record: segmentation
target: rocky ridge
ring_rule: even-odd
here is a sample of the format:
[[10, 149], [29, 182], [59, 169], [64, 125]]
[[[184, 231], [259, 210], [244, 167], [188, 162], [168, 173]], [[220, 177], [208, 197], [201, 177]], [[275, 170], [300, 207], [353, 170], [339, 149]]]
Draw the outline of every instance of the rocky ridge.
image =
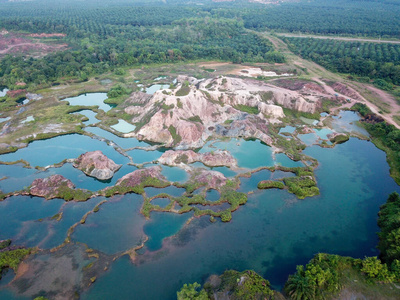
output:
[[139, 92], [133, 93], [126, 103], [125, 112], [133, 116], [131, 122], [138, 125], [136, 131], [125, 135], [127, 137], [133, 137], [163, 144], [168, 147], [174, 146], [179, 149], [184, 149], [201, 147], [210, 136], [219, 137], [223, 136], [232, 137], [256, 138], [271, 146], [273, 141], [269, 134], [268, 125], [281, 122], [281, 118], [285, 117], [282, 107], [303, 112], [314, 113], [321, 107], [321, 99], [328, 96], [320, 86], [309, 84], [301, 89], [295, 91], [256, 80], [227, 77], [221, 77], [204, 80], [198, 80], [194, 78], [185, 76], [179, 76], [176, 88], [156, 91], [152, 96]]
[[102, 152], [98, 150], [91, 152], [87, 152], [81, 155], [74, 161], [73, 166], [78, 169], [82, 171], [87, 175], [96, 178], [100, 180], [107, 180], [112, 178], [115, 172], [119, 170], [122, 165], [119, 165], [102, 153]]
[[223, 150], [217, 150], [213, 152], [201, 153], [197, 153], [191, 150], [183, 151], [185, 150], [168, 150], [158, 159], [159, 163], [172, 166], [177, 166], [183, 164], [190, 164], [196, 162], [200, 162], [207, 166], [214, 167], [221, 166], [225, 166], [233, 168], [237, 168], [237, 162], [235, 158], [227, 151]]

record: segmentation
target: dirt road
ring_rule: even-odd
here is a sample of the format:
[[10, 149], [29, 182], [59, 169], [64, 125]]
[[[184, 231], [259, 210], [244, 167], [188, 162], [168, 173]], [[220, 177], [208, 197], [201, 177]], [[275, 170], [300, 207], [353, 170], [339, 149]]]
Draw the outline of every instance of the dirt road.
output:
[[303, 35], [287, 33], [279, 33], [276, 35], [284, 37], [292, 37], [307, 38], [324, 39], [328, 39], [344, 41], [353, 41], [364, 42], [385, 43], [396, 44], [400, 44], [400, 40], [384, 40], [380, 39], [364, 38], [341, 37], [332, 36], [328, 36], [308, 35]]

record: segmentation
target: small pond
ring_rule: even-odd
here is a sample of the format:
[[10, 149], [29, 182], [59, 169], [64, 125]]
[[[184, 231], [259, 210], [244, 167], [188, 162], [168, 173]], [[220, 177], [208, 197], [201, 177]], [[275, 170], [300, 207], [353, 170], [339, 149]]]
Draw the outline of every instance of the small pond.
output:
[[107, 99], [107, 93], [85, 93], [87, 94], [83, 94], [76, 97], [71, 97], [63, 99], [61, 100], [64, 101], [68, 101], [70, 105], [91, 106], [98, 106], [100, 110], [101, 109], [106, 112], [115, 106], [108, 104], [104, 103], [104, 100]]

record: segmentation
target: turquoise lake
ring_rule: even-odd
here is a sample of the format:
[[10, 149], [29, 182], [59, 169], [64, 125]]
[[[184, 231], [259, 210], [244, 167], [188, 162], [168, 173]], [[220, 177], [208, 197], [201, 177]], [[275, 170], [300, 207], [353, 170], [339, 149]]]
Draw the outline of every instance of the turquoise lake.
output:
[[[148, 220], [140, 213], [143, 203], [143, 196], [134, 194], [118, 195], [110, 198], [96, 197], [84, 202], [66, 202], [60, 199], [46, 200], [38, 197], [14, 196], [0, 202], [0, 239], [12, 238], [17, 245], [36, 246], [46, 250], [60, 245], [64, 240], [70, 227], [79, 223], [71, 235], [71, 243], [82, 243], [111, 257], [139, 246], [148, 238], [133, 262], [125, 255], [112, 262], [108, 270], [100, 272], [93, 286], [81, 294], [81, 299], [133, 299], [176, 299], [176, 292], [185, 283], [204, 283], [209, 275], [222, 273], [227, 269], [245, 270], [253, 269], [270, 281], [274, 288], [280, 289], [298, 264], [306, 264], [317, 252], [326, 252], [363, 258], [377, 255], [377, 212], [392, 191], [400, 192], [400, 188], [390, 176], [385, 154], [370, 142], [353, 138], [332, 148], [322, 148], [313, 144], [319, 138], [324, 138], [332, 131], [324, 128], [312, 135], [298, 135], [308, 146], [303, 152], [319, 161], [315, 174], [321, 195], [300, 200], [285, 190], [257, 190], [257, 183], [262, 180], [275, 180], [294, 175], [288, 172], [261, 170], [248, 177], [240, 177], [240, 192], [248, 193], [248, 202], [232, 214], [232, 222], [222, 223], [219, 219], [213, 224], [208, 217], [193, 218], [193, 212], [181, 215], [173, 213], [151, 212]], [[0, 160], [9, 162], [24, 159], [33, 166], [44, 166], [60, 162], [66, 158], [75, 158], [87, 151], [101, 150], [107, 156], [123, 166], [110, 181], [103, 182], [87, 176], [69, 163], [42, 172], [32, 168], [24, 168], [22, 164], [0, 165], [0, 184], [2, 192], [11, 192], [29, 186], [35, 178], [43, 178], [55, 174], [60, 174], [71, 180], [78, 188], [85, 188], [95, 191], [115, 184], [119, 178], [137, 169], [129, 164], [129, 159], [106, 142], [84, 135], [72, 134], [34, 142], [14, 153], [0, 155]], [[209, 142], [199, 151], [202, 153], [218, 149], [229, 150], [244, 172], [257, 168], [279, 164], [290, 167], [303, 166], [303, 162], [295, 162], [282, 153], [272, 154], [272, 148], [258, 141], [237, 139], [228, 141]], [[150, 146], [133, 138], [123, 138], [97, 127], [86, 127], [86, 131], [113, 142], [123, 149]], [[135, 149], [126, 152], [138, 164], [157, 160], [164, 152]], [[162, 192], [176, 197], [182, 196], [186, 189], [170, 186], [166, 188], [145, 188], [145, 197], [155, 197]], [[174, 182], [183, 182], [188, 179], [187, 173], [181, 168], [162, 166], [162, 174]], [[3, 281], [0, 286], [0, 299], [25, 299], [11, 293]], [[238, 173], [226, 167], [208, 168], [199, 162], [191, 166], [219, 171], [229, 177]], [[213, 206], [192, 205], [197, 208], [217, 211], [228, 208], [227, 204]], [[208, 200], [217, 201], [221, 194], [212, 188], [205, 193]], [[169, 204], [169, 199], [154, 198], [152, 203], [163, 207]], [[82, 217], [104, 201], [97, 212], [89, 214], [84, 224], [79, 224]], [[358, 115], [345, 114], [339, 119], [347, 126], [345, 120], [355, 120]], [[5, 276], [7, 281], [11, 281], [13, 272]], [[194, 193], [204, 193], [201, 188]]]
[[[185, 283], [197, 281], [203, 283], [207, 276], [231, 268], [239, 270], [254, 269], [270, 281], [275, 288], [280, 288], [298, 264], [304, 264], [317, 252], [327, 252], [360, 257], [367, 255], [377, 255], [376, 216], [380, 206], [391, 192], [400, 189], [390, 177], [384, 153], [376, 148], [372, 143], [352, 138], [347, 142], [332, 149], [324, 149], [316, 146], [306, 149], [305, 153], [318, 159], [321, 164], [315, 172], [322, 195], [304, 200], [298, 200], [286, 191], [279, 190], [257, 191], [249, 196], [248, 203], [233, 214], [232, 222], [225, 224], [220, 222], [210, 223], [208, 217], [198, 218], [172, 238], [165, 240], [163, 248], [153, 253], [144, 252], [136, 264], [132, 264], [127, 256], [116, 261], [109, 271], [98, 279], [95, 285], [83, 295], [83, 299], [108, 299], [114, 297], [120, 299], [129, 299], [133, 293], [139, 299], [175, 299], [177, 290]], [[271, 176], [269, 171], [262, 171], [252, 177], [241, 182], [254, 187], [260, 178]], [[157, 288], [150, 288], [156, 283]]]

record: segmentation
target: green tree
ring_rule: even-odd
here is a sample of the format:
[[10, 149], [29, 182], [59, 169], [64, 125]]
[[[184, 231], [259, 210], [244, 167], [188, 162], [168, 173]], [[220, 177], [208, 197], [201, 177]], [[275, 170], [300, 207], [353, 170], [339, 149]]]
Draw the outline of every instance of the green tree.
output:
[[177, 291], [177, 299], [180, 300], [187, 300], [191, 299], [202, 300], [208, 300], [209, 298], [205, 290], [203, 289], [202, 288], [199, 292], [198, 289], [202, 286], [198, 283], [196, 282], [192, 284], [184, 284], [184, 285], [178, 293]]

